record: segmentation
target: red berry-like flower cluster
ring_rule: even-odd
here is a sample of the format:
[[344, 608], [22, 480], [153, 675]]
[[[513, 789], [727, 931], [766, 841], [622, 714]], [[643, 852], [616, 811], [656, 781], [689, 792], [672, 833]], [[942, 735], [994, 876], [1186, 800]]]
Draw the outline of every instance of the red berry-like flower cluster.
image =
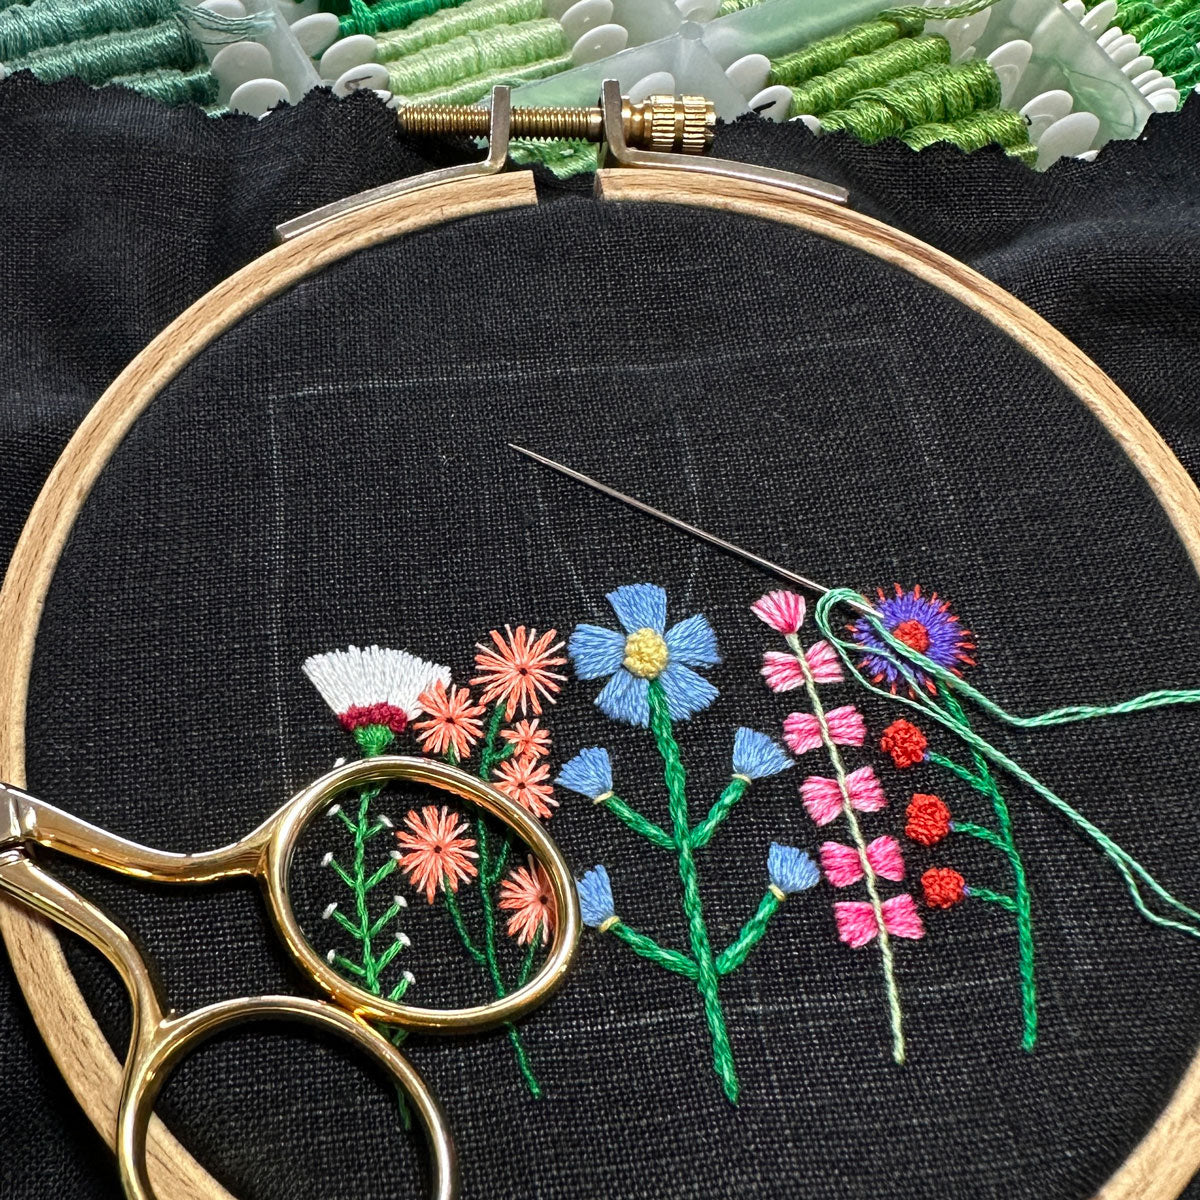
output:
[[931, 908], [950, 908], [961, 902], [967, 894], [964, 877], [956, 870], [946, 867], [928, 869], [921, 878], [925, 901]]
[[928, 742], [925, 736], [915, 725], [904, 719], [898, 719], [887, 727], [881, 736], [880, 743], [881, 750], [890, 755], [896, 768], [903, 769], [916, 765], [925, 760]]
[[907, 822], [905, 828], [906, 835], [911, 839], [927, 847], [935, 845], [948, 835], [951, 829], [949, 809], [943, 800], [934, 794], [914, 794], [906, 810]]

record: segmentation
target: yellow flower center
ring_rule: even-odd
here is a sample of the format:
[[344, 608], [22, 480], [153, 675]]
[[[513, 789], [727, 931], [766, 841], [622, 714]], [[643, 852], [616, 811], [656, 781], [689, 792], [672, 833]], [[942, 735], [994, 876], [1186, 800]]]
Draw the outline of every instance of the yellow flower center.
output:
[[647, 679], [657, 678], [669, 663], [669, 649], [662, 635], [650, 628], [642, 628], [627, 637], [623, 665], [629, 672], [639, 677]]

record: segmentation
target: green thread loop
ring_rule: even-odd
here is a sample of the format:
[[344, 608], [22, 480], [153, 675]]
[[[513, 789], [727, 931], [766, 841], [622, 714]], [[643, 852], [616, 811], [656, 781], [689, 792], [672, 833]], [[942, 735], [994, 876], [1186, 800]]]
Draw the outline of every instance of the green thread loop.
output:
[[50, 82], [76, 75], [92, 85], [104, 84], [114, 77], [160, 68], [187, 70], [206, 65], [207, 60], [200, 44], [180, 21], [170, 20], [148, 27], [107, 33], [63, 46], [35, 50], [7, 61], [3, 64], [9, 72], [27, 68], [43, 82]]
[[698, 875], [691, 847], [686, 790], [686, 774], [674, 736], [667, 701], [660, 682], [656, 679], [649, 683], [650, 728], [663, 761], [669, 811], [677, 847], [684, 908], [687, 917], [692, 954], [697, 966], [697, 987], [703, 999], [706, 1018], [712, 1040], [714, 1069], [721, 1078], [725, 1094], [732, 1104], [738, 1102], [739, 1086], [718, 991], [718, 974], [703, 914]]
[[1001, 97], [1001, 85], [995, 71], [984, 59], [955, 66], [937, 65], [921, 68], [888, 84], [863, 90], [842, 108], [825, 114], [820, 121], [825, 131], [847, 130], [869, 145], [916, 126], [936, 122], [953, 122], [982, 109], [998, 107]]
[[[339, 18], [339, 38], [359, 34], [368, 34], [373, 36], [380, 32], [404, 29], [419, 20], [431, 17], [442, 10], [462, 4], [464, 0], [384, 0], [368, 7], [362, 0], [351, 0], [349, 13]], [[360, 12], [360, 8], [366, 9], [366, 13]]]
[[184, 72], [173, 68], [161, 68], [139, 73], [115, 77], [108, 81], [110, 85], [125, 87], [167, 104], [197, 103], [203, 105], [209, 105], [216, 101], [219, 89], [218, 81], [207, 67], [198, 67]]
[[876, 872], [867, 852], [867, 844], [852, 803], [847, 774], [839, 748], [829, 729], [826, 715], [813, 672], [797, 633], [787, 635], [786, 640], [804, 677], [806, 690], [812, 712], [818, 723], [823, 743], [835, 774], [842, 800], [842, 812], [854, 841], [877, 928], [881, 967], [892, 1035], [893, 1060], [899, 1065], [906, 1061], [906, 1047], [903, 1026], [903, 1013], [896, 973], [891, 938], [886, 926]]
[[449, 41], [470, 32], [539, 19], [545, 15], [543, 0], [467, 0], [454, 7], [447, 7], [437, 15], [418, 19], [406, 28], [396, 26], [394, 31], [377, 37], [377, 61], [388, 62]]
[[[834, 648], [850, 675], [870, 693], [917, 710], [956, 735], [961, 741], [1012, 776], [1069, 819], [1082, 832], [1092, 839], [1118, 870], [1138, 911], [1154, 924], [1200, 938], [1200, 913], [1173, 896], [1146, 868], [1081, 813], [1018, 764], [969, 727], [961, 727], [935, 698], [918, 685], [911, 697], [894, 694], [869, 682], [853, 660], [862, 647], [841, 637], [832, 627], [832, 610], [839, 604], [863, 605], [863, 598], [851, 589], [836, 588], [822, 596], [817, 602], [815, 619], [819, 629]], [[1112, 705], [1071, 705], [1031, 717], [1021, 717], [1011, 714], [966, 682], [894, 638], [876, 617], [867, 617], [885, 647], [871, 652], [893, 662], [907, 679], [915, 683], [910, 663], [934, 680], [941, 691], [971, 702], [992, 718], [1017, 728], [1035, 728], [1148, 710], [1159, 707], [1200, 703], [1200, 689], [1159, 690]], [[1150, 908], [1142, 887], [1185, 920], [1163, 915]]]

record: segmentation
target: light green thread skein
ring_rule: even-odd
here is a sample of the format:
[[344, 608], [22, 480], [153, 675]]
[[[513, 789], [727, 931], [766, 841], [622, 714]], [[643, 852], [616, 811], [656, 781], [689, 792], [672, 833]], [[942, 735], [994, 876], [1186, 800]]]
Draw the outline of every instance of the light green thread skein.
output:
[[408, 28], [377, 37], [377, 61], [389, 62], [465, 35], [471, 32], [537, 20], [544, 16], [544, 0], [469, 0], [459, 7], [416, 22]]
[[4, 67], [10, 72], [27, 68], [45, 83], [75, 75], [94, 85], [102, 84], [116, 76], [140, 72], [151, 68], [168, 67], [186, 70], [205, 64], [206, 60], [202, 47], [180, 21], [172, 20], [151, 27], [106, 34], [64, 46], [41, 49], [5, 62]]
[[1019, 113], [1005, 109], [979, 111], [952, 123], [932, 123], [916, 126], [899, 134], [899, 139], [915, 150], [921, 150], [939, 142], [950, 142], [966, 152], [973, 152], [991, 144], [1000, 145], [1010, 155], [1032, 166], [1037, 162], [1037, 148], [1029, 140], [1027, 123]]
[[462, 81], [560, 57], [569, 52], [562, 26], [551, 18], [496, 29], [472, 32], [439, 46], [433, 47], [389, 65], [389, 90], [398, 95], [409, 96], [455, 86]]
[[821, 115], [846, 103], [866, 88], [879, 86], [923, 67], [950, 61], [950, 47], [946, 38], [934, 36], [901, 39], [869, 54], [850, 57], [844, 64], [791, 89], [793, 98], [788, 116], [807, 114]]
[[496, 85], [515, 85], [535, 81], [565, 71], [575, 64], [569, 54], [532, 63], [500, 69], [494, 72], [472, 77], [444, 87], [417, 94], [399, 97], [406, 103], [472, 104], [487, 96]]
[[983, 60], [955, 66], [936, 66], [923, 68], [882, 87], [870, 88], [860, 93], [843, 108], [828, 113], [820, 119], [825, 131], [846, 130], [869, 145], [922, 124], [954, 122], [979, 110], [999, 107], [1001, 95], [1000, 82], [993, 68]]

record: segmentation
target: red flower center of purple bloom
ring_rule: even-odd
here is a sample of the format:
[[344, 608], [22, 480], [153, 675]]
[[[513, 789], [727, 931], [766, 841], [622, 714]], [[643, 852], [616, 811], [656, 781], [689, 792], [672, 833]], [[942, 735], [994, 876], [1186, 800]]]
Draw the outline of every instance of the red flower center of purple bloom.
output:
[[931, 644], [931, 639], [927, 627], [920, 621], [914, 618], [910, 618], [899, 623], [892, 631], [893, 636], [913, 650], [920, 654], [926, 654]]

